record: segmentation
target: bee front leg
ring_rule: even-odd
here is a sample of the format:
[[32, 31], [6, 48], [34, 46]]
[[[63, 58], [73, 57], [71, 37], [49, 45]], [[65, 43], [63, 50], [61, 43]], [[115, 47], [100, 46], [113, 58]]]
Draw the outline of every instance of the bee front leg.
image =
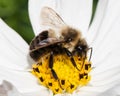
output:
[[[83, 52], [84, 56], [83, 59], [83, 63], [81, 67], [81, 71], [83, 67], [84, 66], [86, 57], [87, 57], [87, 54], [84, 50]], [[91, 46], [90, 48], [87, 49], [90, 50], [90, 55], [88, 61], [90, 62], [92, 56], [92, 52], [93, 50]], [[80, 53], [81, 55], [81, 52]]]
[[77, 67], [77, 66], [72, 54], [68, 49], [64, 48], [65, 52], [66, 52], [67, 56], [69, 56], [72, 63], [75, 68], [80, 71]]
[[83, 59], [83, 64], [81, 66], [81, 70], [82, 70], [85, 63], [86, 56], [86, 52], [83, 51], [84, 56]]
[[53, 50], [50, 54], [49, 63], [49, 67], [51, 70], [53, 76], [57, 81], [58, 77], [56, 73], [53, 68], [53, 54], [54, 56], [53, 52]]
[[90, 48], [87, 49], [90, 50], [89, 62], [91, 60], [93, 49], [91, 46]]
[[86, 57], [87, 57], [86, 54], [87, 56], [86, 51], [80, 50], [81, 49], [77, 49], [73, 51], [73, 54], [77, 53], [79, 57], [80, 56], [83, 60], [83, 64], [82, 62], [80, 70], [82, 70], [84, 66]]

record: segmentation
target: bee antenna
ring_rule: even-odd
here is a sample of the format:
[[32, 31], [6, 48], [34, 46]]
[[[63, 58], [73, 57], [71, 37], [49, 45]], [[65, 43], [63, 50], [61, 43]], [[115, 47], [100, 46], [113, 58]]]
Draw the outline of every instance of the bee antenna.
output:
[[90, 48], [87, 49], [90, 50], [90, 55], [89, 62], [91, 60], [93, 49], [91, 46]]

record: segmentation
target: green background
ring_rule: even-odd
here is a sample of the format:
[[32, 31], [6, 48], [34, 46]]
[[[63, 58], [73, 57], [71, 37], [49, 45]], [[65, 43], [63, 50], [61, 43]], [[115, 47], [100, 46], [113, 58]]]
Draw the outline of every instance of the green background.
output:
[[[34, 35], [30, 22], [28, 14], [28, 0], [0, 0], [0, 17], [11, 27], [18, 32], [29, 44], [31, 40], [34, 36]], [[94, 15], [94, 14], [98, 0], [93, 0], [93, 15], [92, 17], [93, 19]], [[92, 19], [91, 18], [91, 20], [92, 23]]]

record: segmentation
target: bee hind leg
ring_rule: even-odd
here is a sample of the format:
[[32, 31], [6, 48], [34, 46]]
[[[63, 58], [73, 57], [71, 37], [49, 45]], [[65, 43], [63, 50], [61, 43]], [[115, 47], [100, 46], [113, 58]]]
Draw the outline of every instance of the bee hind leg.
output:
[[54, 55], [52, 51], [50, 54], [49, 63], [49, 67], [51, 70], [53, 76], [57, 81], [58, 77], [56, 73], [53, 68], [53, 55]]
[[67, 56], [69, 56], [72, 63], [75, 68], [80, 71], [77, 66], [75, 61], [73, 57], [73, 55], [68, 49], [64, 48], [65, 52], [66, 52]]

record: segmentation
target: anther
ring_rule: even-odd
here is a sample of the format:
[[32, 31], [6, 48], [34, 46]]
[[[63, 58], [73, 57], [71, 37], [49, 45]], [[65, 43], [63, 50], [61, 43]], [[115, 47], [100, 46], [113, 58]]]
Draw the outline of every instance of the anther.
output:
[[39, 78], [42, 83], [44, 81], [42, 77]]
[[52, 86], [52, 83], [48, 83], [49, 86]]

